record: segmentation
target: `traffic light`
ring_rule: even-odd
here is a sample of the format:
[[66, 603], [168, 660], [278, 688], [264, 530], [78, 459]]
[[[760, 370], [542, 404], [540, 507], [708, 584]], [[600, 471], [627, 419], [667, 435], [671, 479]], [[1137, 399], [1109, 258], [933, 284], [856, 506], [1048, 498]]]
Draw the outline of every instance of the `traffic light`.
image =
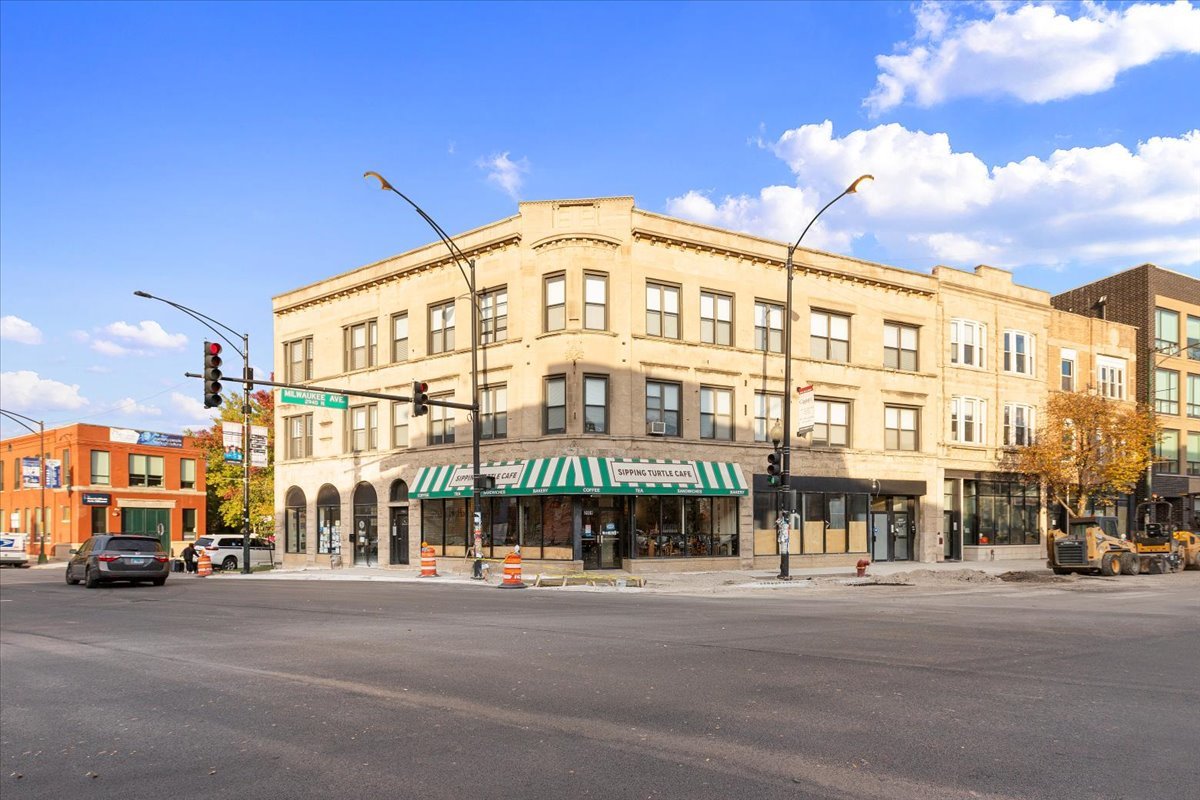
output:
[[414, 380], [412, 383], [412, 405], [411, 416], [419, 416], [426, 415], [429, 409], [427, 404], [428, 398], [428, 383]]
[[777, 449], [768, 455], [768, 465], [767, 469], [768, 481], [770, 485], [775, 486], [780, 485], [781, 479], [781, 466], [782, 458], [780, 450]]
[[480, 474], [477, 479], [477, 488], [481, 491], [486, 491], [495, 489], [496, 483], [495, 477], [492, 475]]
[[222, 360], [220, 356], [223, 347], [217, 342], [204, 341], [204, 408], [211, 408], [220, 407], [222, 403], [222, 388], [220, 382], [222, 375], [221, 368]]

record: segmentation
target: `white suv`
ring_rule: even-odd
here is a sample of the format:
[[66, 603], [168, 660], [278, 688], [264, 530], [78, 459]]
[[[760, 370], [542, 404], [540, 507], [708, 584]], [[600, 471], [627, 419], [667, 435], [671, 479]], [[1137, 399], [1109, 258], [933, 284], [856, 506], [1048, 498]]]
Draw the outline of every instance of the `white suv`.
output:
[[[199, 537], [194, 543], [197, 553], [207, 552], [212, 562], [213, 568], [230, 571], [238, 569], [242, 562], [244, 537], [238, 533], [229, 535], [207, 535]], [[250, 563], [252, 568], [261, 565], [271, 565], [273, 561], [274, 546], [264, 539], [250, 538]]]

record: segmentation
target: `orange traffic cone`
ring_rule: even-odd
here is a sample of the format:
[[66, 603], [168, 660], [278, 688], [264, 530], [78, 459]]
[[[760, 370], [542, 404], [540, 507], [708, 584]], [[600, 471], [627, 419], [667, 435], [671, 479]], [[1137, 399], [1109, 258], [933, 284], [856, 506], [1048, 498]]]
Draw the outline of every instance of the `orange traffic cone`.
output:
[[211, 558], [206, 551], [201, 550], [197, 562], [197, 577], [204, 577], [212, 575], [212, 563]]
[[438, 577], [436, 566], [436, 550], [426, 542], [422, 542], [421, 553], [421, 571], [419, 577]]
[[506, 556], [504, 560], [504, 578], [499, 588], [513, 589], [526, 588], [526, 584], [523, 584], [521, 570], [521, 559], [519, 545], [515, 545], [513, 551]]

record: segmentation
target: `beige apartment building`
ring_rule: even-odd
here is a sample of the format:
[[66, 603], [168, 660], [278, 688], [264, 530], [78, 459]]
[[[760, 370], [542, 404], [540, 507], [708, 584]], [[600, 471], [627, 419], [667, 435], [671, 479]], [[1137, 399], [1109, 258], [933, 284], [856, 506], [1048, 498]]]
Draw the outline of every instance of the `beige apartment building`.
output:
[[[483, 470], [497, 481], [482, 503], [485, 550], [498, 556], [520, 543], [524, 559], [566, 566], [633, 570], [767, 568], [777, 565], [776, 493], [765, 475], [772, 427], [783, 415], [784, 244], [643, 211], [628, 197], [520, 203], [517, 215], [454, 237], [478, 266]], [[798, 526], [789, 543], [794, 565], [851, 564], [859, 559], [930, 561], [1038, 556], [1047, 514], [1035, 488], [1022, 487], [997, 472], [1005, 446], [1028, 440], [1050, 390], [1126, 386], [1136, 367], [1133, 327], [1053, 309], [1047, 293], [1014, 284], [1010, 273], [981, 265], [972, 273], [936, 266], [930, 275], [810, 250], [799, 250], [793, 301], [793, 386], [813, 386], [816, 424], [793, 444], [791, 487], [797, 492]], [[471, 424], [466, 412], [433, 407], [427, 417], [409, 418], [409, 403], [351, 397], [346, 410], [277, 403], [277, 534], [287, 565], [416, 564], [421, 540], [431, 543], [445, 567], [466, 554], [471, 529]], [[277, 372], [288, 382], [408, 396], [413, 379], [428, 382], [431, 397], [470, 401], [470, 297], [458, 268], [439, 242], [274, 297]]]

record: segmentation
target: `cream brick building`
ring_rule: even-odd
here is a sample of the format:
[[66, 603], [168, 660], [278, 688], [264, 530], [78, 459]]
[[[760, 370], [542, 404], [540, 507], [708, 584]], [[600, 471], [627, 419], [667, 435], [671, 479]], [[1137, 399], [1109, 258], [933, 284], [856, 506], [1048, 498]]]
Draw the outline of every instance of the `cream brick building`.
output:
[[[786, 288], [784, 244], [642, 211], [627, 197], [521, 203], [517, 215], [454, 237], [477, 266], [482, 321], [483, 459], [498, 481], [484, 504], [486, 542], [498, 554], [519, 542], [526, 558], [632, 570], [771, 567], [778, 563], [772, 492], [764, 475], [772, 421], [782, 417], [782, 319]], [[923, 561], [1036, 556], [1046, 514], [1036, 495], [995, 475], [1004, 443], [1028, 436], [1049, 390], [1061, 388], [1062, 360], [1070, 357], [1077, 389], [1096, 384], [1095, 356], [1135, 369], [1134, 328], [1054, 310], [1046, 293], [1013, 284], [1010, 273], [983, 266], [970, 273], [937, 266], [929, 275], [801, 249], [794, 288], [793, 382], [814, 387], [818, 424], [794, 444], [792, 470], [802, 525], [790, 543], [794, 564], [852, 563], [863, 556]], [[423, 537], [446, 559], [464, 554], [468, 536], [470, 469], [471, 427], [467, 414], [433, 408], [428, 417], [408, 419], [408, 404], [351, 398], [348, 411], [276, 404], [278, 536], [287, 565], [326, 564], [338, 553], [348, 563], [414, 564]], [[429, 382], [431, 396], [470, 401], [470, 301], [462, 278], [440, 242], [275, 297], [276, 372], [286, 381], [408, 396], [413, 379]]]

